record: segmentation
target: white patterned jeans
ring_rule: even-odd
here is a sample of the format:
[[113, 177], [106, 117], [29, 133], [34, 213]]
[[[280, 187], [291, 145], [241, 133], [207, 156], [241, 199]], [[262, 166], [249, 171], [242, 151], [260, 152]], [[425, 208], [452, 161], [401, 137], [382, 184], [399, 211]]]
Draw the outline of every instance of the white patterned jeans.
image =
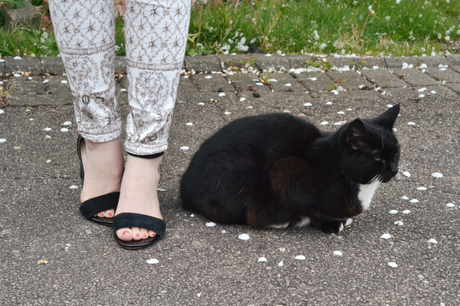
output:
[[[129, 83], [128, 88], [129, 113], [127, 119], [127, 136], [125, 147], [128, 153], [139, 155], [151, 155], [165, 151], [178, 87], [180, 70], [182, 66], [187, 41], [191, 0], [126, 0], [124, 22], [127, 70]], [[118, 138], [121, 133], [121, 121], [115, 95], [114, 65], [115, 53], [115, 6], [113, 0], [50, 0], [49, 4], [57, 42], [71, 87], [78, 130], [82, 137], [93, 142], [105, 142]]]

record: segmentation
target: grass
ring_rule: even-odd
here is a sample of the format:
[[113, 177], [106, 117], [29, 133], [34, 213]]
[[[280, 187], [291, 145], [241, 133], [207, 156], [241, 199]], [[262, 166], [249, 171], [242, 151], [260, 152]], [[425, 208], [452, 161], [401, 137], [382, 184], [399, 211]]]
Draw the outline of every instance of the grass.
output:
[[[442, 54], [447, 50], [453, 52], [460, 39], [459, 17], [460, 13], [460, 0], [404, 0], [378, 1], [370, 8], [374, 0], [242, 0], [236, 9], [234, 2], [221, 5], [217, 10], [210, 6], [199, 6], [193, 9], [189, 32], [189, 40], [186, 51], [187, 55], [222, 53], [240, 53], [252, 51], [254, 47], [268, 53], [303, 54], [307, 53], [324, 54], [350, 54], [376, 56], [414, 56]], [[0, 55], [5, 56], [55, 56], [59, 53], [51, 27], [45, 29], [35, 30], [25, 25], [11, 29], [0, 28]], [[123, 28], [123, 20], [120, 16], [116, 21], [116, 35], [117, 55], [125, 55]], [[41, 5], [41, 0], [34, 0], [34, 5]]]

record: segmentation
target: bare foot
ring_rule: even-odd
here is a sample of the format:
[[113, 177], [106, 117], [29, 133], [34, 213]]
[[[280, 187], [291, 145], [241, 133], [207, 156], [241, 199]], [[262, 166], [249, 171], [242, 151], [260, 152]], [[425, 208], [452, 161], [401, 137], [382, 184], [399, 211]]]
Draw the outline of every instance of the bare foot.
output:
[[[137, 213], [155, 217], [163, 220], [160, 209], [157, 191], [160, 174], [159, 167], [163, 157], [151, 159], [140, 158], [128, 155], [127, 164], [121, 187], [119, 203], [117, 208], [116, 215], [123, 213]], [[117, 237], [122, 241], [141, 240], [149, 237], [153, 237], [157, 234], [150, 230], [135, 227], [119, 229], [116, 233]]]
[[[121, 146], [120, 138], [111, 141], [102, 143], [96, 143], [86, 140], [82, 141], [81, 149], [84, 171], [84, 183], [80, 198], [82, 203], [87, 200], [106, 194], [120, 191], [121, 182], [124, 168], [123, 156]], [[114, 209], [109, 210], [98, 213], [99, 217], [114, 218]]]

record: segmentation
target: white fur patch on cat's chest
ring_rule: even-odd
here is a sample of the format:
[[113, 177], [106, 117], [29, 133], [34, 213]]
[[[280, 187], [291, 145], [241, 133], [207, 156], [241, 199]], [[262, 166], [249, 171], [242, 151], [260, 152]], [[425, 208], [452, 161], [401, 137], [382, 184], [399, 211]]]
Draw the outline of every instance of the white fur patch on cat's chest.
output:
[[380, 183], [378, 180], [376, 180], [369, 184], [360, 184], [359, 187], [358, 199], [359, 199], [364, 210], [368, 209], [370, 206], [371, 201], [375, 191], [379, 187]]

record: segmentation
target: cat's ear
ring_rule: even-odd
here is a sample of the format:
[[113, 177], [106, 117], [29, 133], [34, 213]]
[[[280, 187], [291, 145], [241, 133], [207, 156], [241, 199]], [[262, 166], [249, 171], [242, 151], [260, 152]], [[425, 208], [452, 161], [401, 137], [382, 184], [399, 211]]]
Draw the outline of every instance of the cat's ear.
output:
[[398, 104], [390, 108], [385, 112], [375, 119], [375, 123], [376, 123], [382, 126], [387, 129], [391, 130], [392, 129], [397, 118], [400, 110], [400, 104]]
[[356, 119], [352, 122], [351, 122], [347, 129], [346, 134], [346, 141], [349, 146], [354, 150], [362, 150], [366, 145], [365, 139], [367, 134], [363, 123], [360, 119]]

